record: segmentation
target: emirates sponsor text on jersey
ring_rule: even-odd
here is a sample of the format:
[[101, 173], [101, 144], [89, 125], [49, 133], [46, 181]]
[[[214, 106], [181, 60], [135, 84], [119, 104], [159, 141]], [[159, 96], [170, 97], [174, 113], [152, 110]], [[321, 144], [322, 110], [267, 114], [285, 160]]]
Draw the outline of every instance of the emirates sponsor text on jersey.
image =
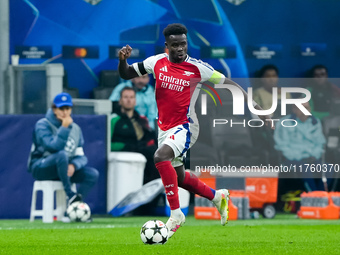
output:
[[159, 80], [177, 85], [188, 86], [190, 86], [190, 81], [188, 80], [176, 78], [172, 76], [167, 76], [162, 73], [159, 73]]

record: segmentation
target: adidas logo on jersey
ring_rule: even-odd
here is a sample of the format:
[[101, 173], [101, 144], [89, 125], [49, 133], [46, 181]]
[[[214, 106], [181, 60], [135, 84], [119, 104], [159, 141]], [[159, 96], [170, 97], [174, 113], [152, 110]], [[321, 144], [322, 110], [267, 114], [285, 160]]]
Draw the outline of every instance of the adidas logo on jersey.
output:
[[168, 72], [167, 67], [168, 66], [165, 66], [161, 68], [160, 71], [167, 72]]

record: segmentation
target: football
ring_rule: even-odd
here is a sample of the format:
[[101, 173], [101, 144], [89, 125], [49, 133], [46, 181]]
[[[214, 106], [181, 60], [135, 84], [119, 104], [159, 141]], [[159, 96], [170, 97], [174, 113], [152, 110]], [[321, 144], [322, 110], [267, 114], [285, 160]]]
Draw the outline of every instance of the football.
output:
[[162, 221], [158, 220], [150, 220], [143, 225], [140, 232], [141, 240], [142, 240], [144, 244], [154, 245], [157, 244], [164, 244], [167, 242], [168, 238], [168, 230], [166, 226]]
[[89, 207], [86, 203], [77, 201], [79, 202], [77, 202], [72, 203], [67, 209], [67, 212], [68, 216], [72, 222], [85, 222], [90, 219], [91, 213], [91, 211]]

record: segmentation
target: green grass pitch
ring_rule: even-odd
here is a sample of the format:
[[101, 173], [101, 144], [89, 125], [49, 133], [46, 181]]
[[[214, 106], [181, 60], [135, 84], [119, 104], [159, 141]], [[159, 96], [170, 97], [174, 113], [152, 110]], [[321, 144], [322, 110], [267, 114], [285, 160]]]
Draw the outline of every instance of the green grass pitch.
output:
[[[50, 224], [43, 224], [40, 219], [32, 223], [27, 220], [0, 220], [0, 254], [128, 254], [202, 254], [206, 255], [213, 254], [325, 254], [340, 254], [339, 242], [340, 238], [340, 220], [305, 220], [297, 219], [292, 215], [277, 215], [274, 220], [262, 219], [230, 221], [226, 227], [220, 226], [218, 221], [196, 220], [191, 216], [187, 217], [186, 224], [164, 245], [144, 245], [140, 238], [140, 228], [145, 222], [156, 217], [138, 217], [104, 218], [95, 217], [93, 223], [72, 223], [68, 224], [57, 222]], [[156, 218], [166, 222], [167, 217], [158, 217]]]

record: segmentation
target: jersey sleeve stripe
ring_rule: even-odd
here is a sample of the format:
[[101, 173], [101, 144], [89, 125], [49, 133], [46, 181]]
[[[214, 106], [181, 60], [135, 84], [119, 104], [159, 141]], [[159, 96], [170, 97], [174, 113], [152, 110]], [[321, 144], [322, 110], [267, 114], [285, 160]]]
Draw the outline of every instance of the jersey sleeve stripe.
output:
[[139, 75], [137, 76], [142, 76], [142, 75], [139, 69], [138, 64], [139, 63], [133, 63], [132, 65], [137, 73]]
[[143, 62], [139, 62], [138, 65], [139, 69], [141, 74], [143, 75], [147, 74], [147, 72], [144, 66], [144, 63]]
[[214, 70], [210, 65], [206, 63], [201, 60], [196, 60], [198, 59], [192, 58], [190, 57], [187, 62], [191, 61], [192, 62], [199, 64], [200, 64], [206, 67], [212, 71], [214, 71]]

